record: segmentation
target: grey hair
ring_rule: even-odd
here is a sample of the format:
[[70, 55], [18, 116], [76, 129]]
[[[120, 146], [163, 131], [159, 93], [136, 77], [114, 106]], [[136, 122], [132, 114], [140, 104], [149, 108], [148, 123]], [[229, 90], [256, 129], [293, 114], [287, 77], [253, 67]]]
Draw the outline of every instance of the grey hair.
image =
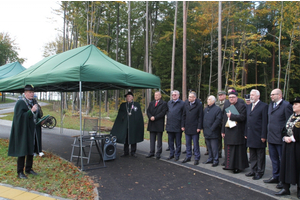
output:
[[179, 95], [180, 95], [180, 92], [178, 90], [175, 90], [171, 91], [171, 94], [176, 93]]
[[210, 96], [215, 103], [216, 101], [216, 97], [212, 95], [211, 95], [207, 98], [210, 98]]
[[193, 94], [196, 98], [197, 96], [195, 92], [191, 92], [188, 94]]
[[258, 90], [254, 89], [252, 89], [250, 93], [253, 92], [255, 92], [257, 96], [260, 96], [260, 92]]

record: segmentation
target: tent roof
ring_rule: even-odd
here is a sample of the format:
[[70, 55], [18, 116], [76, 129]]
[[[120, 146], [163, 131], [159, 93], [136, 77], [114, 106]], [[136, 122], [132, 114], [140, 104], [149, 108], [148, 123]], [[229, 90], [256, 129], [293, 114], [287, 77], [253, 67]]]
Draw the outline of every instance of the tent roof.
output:
[[98, 48], [93, 45], [88, 45], [64, 52], [56, 55], [50, 56], [44, 59], [17, 75], [6, 79], [0, 80], [0, 91], [11, 92], [22, 92], [25, 85], [30, 84], [34, 85], [36, 91], [59, 91], [63, 92], [79, 90], [79, 82], [82, 81], [82, 91], [102, 90], [113, 89], [146, 88], [160, 88], [160, 79], [156, 76], [133, 68], [120, 63], [112, 59], [101, 52]]
[[10, 77], [16, 75], [25, 70], [26, 70], [26, 68], [22, 66], [19, 62], [12, 62], [14, 63], [10, 63], [5, 65], [0, 66], [0, 79], [2, 79]]

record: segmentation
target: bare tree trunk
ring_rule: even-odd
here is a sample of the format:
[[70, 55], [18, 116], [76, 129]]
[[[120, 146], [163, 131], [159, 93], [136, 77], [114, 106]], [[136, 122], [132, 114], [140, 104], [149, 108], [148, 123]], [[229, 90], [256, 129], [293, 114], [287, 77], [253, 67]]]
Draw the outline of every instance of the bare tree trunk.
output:
[[[274, 82], [275, 76], [275, 47], [271, 48], [273, 49], [272, 52], [272, 90], [273, 90], [275, 86], [274, 87], [275, 81]], [[275, 37], [273, 37], [273, 41], [275, 44]]]
[[183, 58], [182, 81], [182, 99], [184, 102], [187, 98], [186, 74], [186, 30], [187, 16], [186, 1], [183, 1]]
[[[235, 80], [234, 82], [235, 78], [235, 63], [234, 59], [235, 51], [235, 42], [233, 38], [232, 41], [232, 85], [235, 85]], [[232, 30], [232, 34], [234, 34], [234, 24], [231, 26]]]
[[208, 95], [209, 97], [211, 91], [211, 87], [212, 71], [212, 60], [213, 54], [212, 56], [213, 52], [213, 18], [214, 20], [213, 15], [213, 7], [212, 9], [212, 13], [211, 28], [211, 34], [210, 32], [211, 37], [210, 52], [210, 69], [209, 82], [209, 86]]
[[[177, 19], [178, 5], [178, 1], [176, 1], [175, 10], [174, 24], [173, 37], [172, 55], [172, 59], [171, 74], [171, 93], [174, 89], [174, 78], [175, 62], [175, 58], [176, 42], [176, 35]], [[170, 99], [172, 99], [172, 97], [170, 94]]]
[[128, 66], [132, 67], [131, 66], [131, 30], [130, 32], [131, 28], [131, 3], [132, 2], [128, 1]]
[[[119, 35], [119, 3], [117, 3], [117, 23], [116, 30], [117, 28], [116, 35], [116, 61], [118, 61], [118, 51]], [[118, 110], [119, 100], [119, 94], [120, 94], [119, 90], [115, 90], [115, 110]]]
[[201, 89], [200, 85], [201, 86], [202, 71], [203, 63], [203, 55], [204, 43], [203, 41], [200, 53], [200, 66], [199, 75], [198, 90], [198, 98], [200, 98]]
[[[149, 40], [148, 42], [149, 36], [149, 8], [148, 1], [146, 1], [146, 35], [145, 42], [146, 40], [145, 49], [145, 71], [149, 73], [149, 45]], [[146, 113], [147, 107], [149, 105], [151, 97], [151, 91], [150, 89], [146, 89], [145, 102], [145, 108], [144, 112]]]
[[294, 34], [295, 24], [294, 24], [291, 37], [290, 43], [290, 47], [289, 52], [288, 61], [286, 69], [285, 79], [283, 91], [283, 97], [287, 97], [288, 93], [288, 85], [290, 72], [291, 64], [291, 55], [293, 47], [293, 42]]
[[278, 62], [279, 67], [278, 72], [278, 79], [277, 88], [280, 88], [280, 84], [281, 70], [281, 33], [282, 29], [283, 13], [283, 5], [284, 7], [283, 3], [285, 2], [282, 1], [281, 15], [280, 28], [279, 34], [278, 45], [278, 56], [279, 64]]
[[222, 3], [223, 2], [219, 1], [219, 10], [218, 27], [218, 91], [221, 91], [222, 89]]

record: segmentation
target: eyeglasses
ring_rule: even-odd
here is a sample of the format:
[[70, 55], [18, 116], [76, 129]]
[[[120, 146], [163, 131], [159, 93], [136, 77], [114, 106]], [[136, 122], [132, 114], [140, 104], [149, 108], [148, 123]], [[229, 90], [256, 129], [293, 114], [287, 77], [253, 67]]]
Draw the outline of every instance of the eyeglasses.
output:
[[177, 96], [177, 94], [172, 94], [172, 96]]
[[236, 97], [227, 97], [230, 98], [238, 98]]
[[276, 94], [270, 94], [270, 97], [277, 95], [278, 95], [278, 93]]

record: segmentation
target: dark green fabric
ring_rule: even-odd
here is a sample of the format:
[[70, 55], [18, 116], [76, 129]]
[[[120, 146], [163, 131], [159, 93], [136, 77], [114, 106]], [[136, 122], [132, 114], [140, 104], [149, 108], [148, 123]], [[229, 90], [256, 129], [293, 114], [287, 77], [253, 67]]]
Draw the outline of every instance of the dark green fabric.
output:
[[[34, 153], [38, 153], [42, 151], [41, 138], [41, 126], [39, 125], [35, 125], [32, 112], [29, 109], [26, 104], [23, 100], [18, 100], [15, 106], [14, 110], [14, 114], [9, 142], [8, 155], [9, 156], [19, 157], [27, 155], [33, 155]], [[37, 135], [38, 140], [34, 140], [34, 129], [36, 129]], [[38, 144], [38, 149], [37, 147], [34, 143]]]
[[14, 76], [25, 70], [26, 70], [26, 68], [22, 66], [19, 62], [15, 62], [13, 63], [9, 63], [5, 65], [1, 66], [0, 67], [0, 79], [8, 78], [9, 77]]
[[127, 102], [121, 104], [119, 109], [118, 114], [112, 129], [111, 134], [117, 137], [117, 142], [120, 143], [124, 144], [125, 142], [127, 131], [128, 129], [129, 137], [128, 142], [129, 144], [133, 144], [144, 141], [144, 123], [143, 116], [141, 110], [140, 104], [136, 102], [132, 103], [134, 104], [133, 106], [130, 102], [127, 107], [130, 111], [132, 108], [131, 115], [128, 115], [126, 108], [126, 106]]
[[107, 90], [112, 89], [145, 88], [160, 88], [160, 78], [156, 76], [131, 67], [127, 66], [116, 61], [107, 56], [94, 45], [89, 45], [67, 51], [62, 53], [47, 57], [24, 71], [15, 76], [0, 80], [0, 91], [4, 91], [8, 92], [12, 91], [17, 92], [22, 92], [26, 84], [33, 84], [36, 92], [41, 91], [58, 91], [62, 92], [79, 90], [79, 81], [82, 81], [82, 91], [90, 91], [103, 89]]

